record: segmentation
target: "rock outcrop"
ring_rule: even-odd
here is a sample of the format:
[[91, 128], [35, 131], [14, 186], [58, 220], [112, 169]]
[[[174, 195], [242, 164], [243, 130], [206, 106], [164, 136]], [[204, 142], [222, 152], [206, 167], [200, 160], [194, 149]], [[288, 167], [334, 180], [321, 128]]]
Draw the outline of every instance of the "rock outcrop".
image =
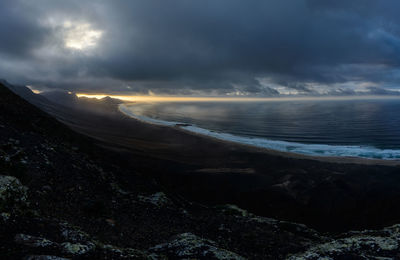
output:
[[23, 186], [17, 178], [12, 176], [0, 175], [0, 211], [2, 216], [6, 218], [10, 214], [23, 212], [27, 208], [29, 204], [27, 198], [27, 187]]
[[172, 206], [173, 204], [173, 202], [162, 192], [158, 192], [148, 196], [142, 195], [138, 195], [138, 200], [142, 202], [151, 204], [157, 207], [161, 207]]
[[292, 256], [288, 257], [289, 260], [303, 259], [306, 260], [329, 259], [400, 259], [400, 225], [396, 225], [379, 230], [367, 230], [359, 232], [352, 232], [341, 235], [334, 239], [332, 239], [328, 242], [312, 246], [303, 252]]
[[169, 259], [221, 259], [244, 260], [245, 258], [237, 254], [230, 251], [224, 249], [218, 248], [215, 242], [207, 239], [201, 238], [191, 233], [184, 233], [178, 235], [168, 242], [163, 244], [157, 245], [149, 249], [149, 251], [162, 255]]

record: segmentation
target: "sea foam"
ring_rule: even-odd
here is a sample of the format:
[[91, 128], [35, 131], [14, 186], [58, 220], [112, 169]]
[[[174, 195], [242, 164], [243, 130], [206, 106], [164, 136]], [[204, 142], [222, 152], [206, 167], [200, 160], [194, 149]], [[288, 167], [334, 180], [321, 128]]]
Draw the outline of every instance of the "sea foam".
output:
[[396, 160], [400, 159], [400, 150], [390, 149], [381, 149], [370, 146], [356, 146], [317, 144], [308, 144], [293, 142], [274, 140], [263, 138], [255, 138], [238, 136], [227, 133], [221, 133], [191, 125], [187, 125], [183, 122], [176, 122], [157, 119], [135, 114], [126, 105], [122, 104], [119, 106], [119, 110], [123, 113], [131, 117], [141, 121], [153, 124], [168, 126], [177, 126], [188, 131], [222, 140], [234, 142], [283, 152], [287, 152], [308, 155], [317, 156], [340, 157], [357, 157], [371, 159]]

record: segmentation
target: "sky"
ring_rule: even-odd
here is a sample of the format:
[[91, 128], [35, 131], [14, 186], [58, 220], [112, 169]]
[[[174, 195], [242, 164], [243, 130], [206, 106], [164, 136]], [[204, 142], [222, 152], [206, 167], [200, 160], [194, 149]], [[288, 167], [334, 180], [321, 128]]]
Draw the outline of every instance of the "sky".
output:
[[12, 83], [28, 85], [40, 90], [59, 89], [82, 93], [99, 93], [160, 95], [221, 96], [268, 97], [286, 95], [314, 96], [381, 95], [396, 95], [400, 94], [400, 1], [396, 0], [245, 0], [145, 0], [112, 0], [68, 0], [0, 0], [0, 77]]

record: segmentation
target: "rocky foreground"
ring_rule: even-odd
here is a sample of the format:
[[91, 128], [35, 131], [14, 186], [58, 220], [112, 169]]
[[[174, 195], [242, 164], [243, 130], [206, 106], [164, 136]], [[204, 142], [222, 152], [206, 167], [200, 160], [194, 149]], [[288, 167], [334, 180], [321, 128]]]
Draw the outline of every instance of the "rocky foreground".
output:
[[192, 202], [180, 196], [166, 192], [156, 179], [143, 172], [132, 171], [119, 160], [119, 154], [99, 147], [90, 139], [75, 133], [56, 120], [17, 96], [1, 85], [0, 91], [0, 259], [400, 259], [400, 224], [378, 230], [350, 232], [338, 235], [322, 234], [304, 225], [254, 215], [234, 205], [206, 206]]

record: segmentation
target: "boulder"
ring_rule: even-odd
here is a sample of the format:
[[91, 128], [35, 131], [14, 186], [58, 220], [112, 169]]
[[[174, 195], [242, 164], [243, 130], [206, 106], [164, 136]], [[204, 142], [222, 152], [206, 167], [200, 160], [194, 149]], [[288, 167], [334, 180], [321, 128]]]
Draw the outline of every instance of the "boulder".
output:
[[23, 234], [18, 234], [16, 235], [15, 236], [14, 241], [18, 244], [34, 248], [44, 248], [55, 247], [57, 244], [45, 238], [39, 237]]
[[24, 260], [69, 260], [69, 258], [65, 258], [51, 255], [29, 255], [24, 258]]
[[214, 208], [225, 214], [239, 216], [245, 217], [250, 216], [252, 216], [252, 214], [245, 210], [238, 207], [238, 206], [231, 204], [226, 204], [222, 205], [219, 205]]
[[95, 245], [93, 243], [89, 242], [85, 243], [87, 244], [72, 243], [68, 242], [65, 242], [60, 245], [63, 253], [72, 256], [79, 256], [84, 255], [94, 250], [95, 249]]
[[29, 204], [27, 194], [27, 187], [23, 186], [20, 181], [16, 178], [12, 176], [0, 175], [0, 212], [20, 212], [27, 208]]
[[149, 249], [150, 252], [156, 253], [164, 256], [170, 259], [246, 259], [233, 252], [220, 248], [218, 248], [215, 242], [207, 239], [201, 238], [191, 233], [184, 233], [176, 236], [170, 241], [166, 243], [157, 245]]
[[400, 259], [400, 225], [395, 225], [381, 230], [371, 231], [367, 230], [359, 232], [357, 231], [350, 232], [342, 235], [338, 238], [325, 243], [315, 245], [309, 248], [304, 252], [294, 255], [288, 257], [288, 260], [302, 259], [305, 260], [330, 259], [354, 259], [358, 257], [357, 259]]
[[108, 245], [98, 244], [98, 248], [97, 249], [99, 252], [99, 256], [106, 259], [159, 259], [157, 255], [151, 255], [154, 257], [151, 257], [144, 252], [136, 249], [130, 248], [120, 248], [112, 245]]
[[162, 192], [158, 192], [148, 196], [140, 195], [139, 194], [138, 199], [139, 201], [152, 204], [157, 207], [165, 207], [173, 205], [173, 202]]

